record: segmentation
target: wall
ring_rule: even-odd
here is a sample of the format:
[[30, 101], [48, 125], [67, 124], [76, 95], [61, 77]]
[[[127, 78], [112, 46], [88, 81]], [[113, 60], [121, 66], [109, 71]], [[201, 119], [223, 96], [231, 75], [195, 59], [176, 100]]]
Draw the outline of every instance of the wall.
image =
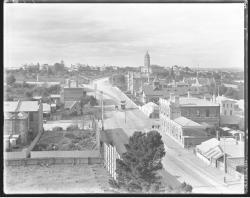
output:
[[33, 141], [31, 143], [29, 147], [22, 150], [23, 151], [17, 152], [4, 152], [4, 159], [7, 160], [23, 159], [28, 158], [30, 154], [30, 152], [34, 147], [40, 138], [43, 132], [44, 131], [40, 131]]
[[28, 143], [27, 142], [28, 126], [28, 120], [26, 119], [5, 119], [4, 122], [4, 134], [8, 135], [15, 134], [20, 134], [21, 136], [21, 142], [24, 144]]
[[49, 158], [31, 159], [29, 158], [25, 159], [21, 159], [9, 160], [5, 162], [7, 164], [5, 165], [12, 166], [29, 165], [42, 165], [48, 164], [46, 165], [59, 164], [95, 164], [99, 164], [103, 161], [99, 158], [96, 158], [92, 157], [90, 158]]
[[[182, 105], [181, 110], [181, 115], [190, 119], [194, 121], [199, 123], [206, 122], [206, 123], [219, 126], [219, 121], [220, 117], [219, 110], [220, 107], [219, 106], [215, 107], [199, 107], [201, 106], [193, 107], [183, 107]], [[209, 115], [207, 118], [206, 114], [206, 110], [209, 110]], [[199, 116], [197, 116], [197, 111], [201, 112]]]
[[91, 151], [93, 150], [88, 150], [90, 151], [31, 151], [30, 153], [30, 157], [33, 158], [96, 158], [100, 157], [100, 152], [97, 150]]

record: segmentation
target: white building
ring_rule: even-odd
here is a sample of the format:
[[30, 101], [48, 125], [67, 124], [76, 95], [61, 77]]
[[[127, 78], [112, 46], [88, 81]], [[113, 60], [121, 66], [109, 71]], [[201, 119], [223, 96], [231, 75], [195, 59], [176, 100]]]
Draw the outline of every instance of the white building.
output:
[[156, 104], [152, 102], [150, 102], [146, 104], [141, 107], [141, 110], [147, 117], [152, 118], [159, 118], [159, 106]]

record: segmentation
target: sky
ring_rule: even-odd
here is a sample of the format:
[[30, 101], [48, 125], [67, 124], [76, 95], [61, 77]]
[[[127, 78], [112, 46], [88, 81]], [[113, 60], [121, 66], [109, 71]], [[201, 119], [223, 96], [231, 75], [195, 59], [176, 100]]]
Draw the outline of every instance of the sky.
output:
[[4, 4], [4, 67], [18, 67], [29, 63], [52, 64], [63, 60], [67, 66], [78, 63], [103, 66], [103, 65], [132, 66], [136, 67], [144, 65], [144, 55], [148, 49], [151, 59], [151, 64], [166, 66], [176, 65], [194, 67], [244, 67], [244, 4], [225, 4], [203, 4], [131, 4], [54, 4]]

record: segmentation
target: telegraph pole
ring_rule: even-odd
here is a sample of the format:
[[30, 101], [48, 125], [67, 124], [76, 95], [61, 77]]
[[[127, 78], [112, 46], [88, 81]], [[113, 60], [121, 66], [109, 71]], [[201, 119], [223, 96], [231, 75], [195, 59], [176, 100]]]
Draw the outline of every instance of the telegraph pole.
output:
[[101, 91], [101, 105], [102, 115], [101, 113], [102, 119], [101, 117], [102, 121], [102, 131], [104, 131], [104, 115], [102, 114], [104, 114], [103, 110], [104, 112], [103, 101], [103, 91]]

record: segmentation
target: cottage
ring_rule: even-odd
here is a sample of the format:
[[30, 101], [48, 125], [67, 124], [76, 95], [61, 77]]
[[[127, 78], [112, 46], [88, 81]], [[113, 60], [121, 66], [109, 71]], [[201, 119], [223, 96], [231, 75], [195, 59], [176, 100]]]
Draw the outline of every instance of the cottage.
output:
[[242, 141], [238, 141], [237, 139], [233, 138], [221, 138], [218, 136], [217, 138], [213, 138], [203, 142], [199, 145], [196, 146], [196, 155], [207, 164], [220, 169], [230, 174], [239, 176], [238, 175], [240, 174], [238, 170], [240, 166], [241, 167], [244, 166], [244, 142]]

